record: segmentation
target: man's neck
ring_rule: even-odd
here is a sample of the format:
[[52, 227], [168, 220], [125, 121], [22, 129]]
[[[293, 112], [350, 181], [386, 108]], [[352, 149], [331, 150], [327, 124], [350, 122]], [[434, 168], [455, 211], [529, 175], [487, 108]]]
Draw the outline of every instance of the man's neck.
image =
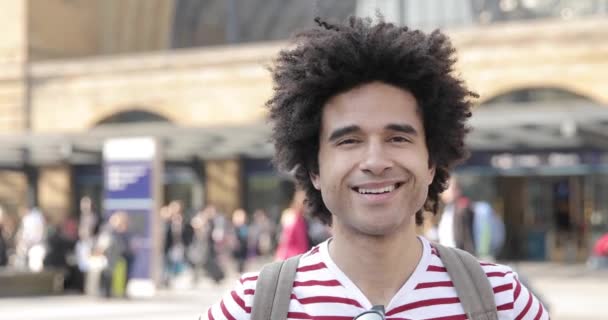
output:
[[329, 253], [332, 259], [336, 264], [363, 293], [373, 305], [387, 305], [393, 297], [413, 273], [422, 256], [422, 245], [415, 232], [415, 225], [407, 226], [407, 229], [385, 237], [374, 237], [349, 233], [342, 230], [335, 230], [334, 237], [329, 245]]

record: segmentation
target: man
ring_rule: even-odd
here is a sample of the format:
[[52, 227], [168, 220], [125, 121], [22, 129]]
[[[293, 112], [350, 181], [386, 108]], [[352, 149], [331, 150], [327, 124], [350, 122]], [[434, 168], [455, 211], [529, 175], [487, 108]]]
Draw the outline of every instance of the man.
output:
[[38, 208], [32, 207], [25, 207], [20, 209], [21, 220], [16, 242], [16, 248], [18, 259], [18, 265], [21, 267], [26, 267], [31, 271], [41, 271], [43, 268], [43, 261], [46, 254], [45, 242], [46, 240], [46, 220], [43, 214]]
[[169, 285], [171, 281], [185, 269], [186, 265], [186, 254], [193, 238], [193, 229], [190, 223], [184, 217], [183, 206], [180, 201], [174, 200], [169, 203], [168, 208], [168, 220], [165, 227], [164, 249], [165, 265], [165, 284]]
[[93, 209], [91, 197], [85, 196], [80, 199], [80, 213], [78, 227], [78, 240], [75, 248], [78, 266], [80, 271], [85, 274], [91, 276], [91, 274], [88, 274], [89, 268], [89, 260], [94, 243], [99, 227], [99, 218]]
[[9, 248], [8, 241], [8, 233], [5, 220], [6, 220], [4, 210], [4, 209], [0, 204], [0, 267], [5, 267], [8, 263], [8, 252]]
[[96, 245], [95, 254], [105, 256], [107, 262], [104, 269], [101, 274], [101, 282], [102, 292], [105, 297], [121, 297], [125, 295], [134, 253], [132, 249], [132, 237], [129, 228], [129, 217], [127, 212], [123, 211], [119, 211], [112, 213], [107, 224], [103, 227]]
[[93, 209], [93, 204], [91, 198], [87, 196], [83, 196], [80, 201], [80, 213], [78, 231], [80, 241], [90, 241], [97, 235], [100, 223], [99, 218], [97, 214]]
[[[447, 37], [437, 31], [429, 35], [383, 22], [376, 23], [353, 17], [344, 24], [332, 24], [316, 19], [320, 27], [298, 34], [295, 46], [280, 53], [273, 70], [274, 94], [267, 104], [274, 127], [273, 137], [276, 153], [275, 160], [280, 169], [293, 172], [298, 183], [306, 192], [308, 210], [333, 226], [333, 237], [301, 256], [293, 286], [287, 319], [352, 319], [373, 308], [384, 310], [386, 319], [467, 319], [448, 273], [432, 244], [416, 234], [416, 224], [421, 224], [423, 210], [436, 212], [439, 194], [445, 189], [451, 167], [465, 156], [464, 141], [473, 95], [454, 74], [454, 50]], [[520, 283], [508, 267], [490, 264], [482, 264], [494, 293], [499, 319], [547, 319], [548, 315], [541, 304]], [[254, 273], [244, 275], [235, 288], [205, 314], [208, 319], [249, 319], [258, 276]]]
[[449, 181], [449, 186], [441, 195], [441, 199], [445, 206], [439, 222], [438, 229], [439, 242], [444, 246], [455, 247], [466, 251], [476, 256], [476, 246], [474, 240], [474, 225], [475, 215], [471, 201], [462, 195], [457, 179], [453, 175]]

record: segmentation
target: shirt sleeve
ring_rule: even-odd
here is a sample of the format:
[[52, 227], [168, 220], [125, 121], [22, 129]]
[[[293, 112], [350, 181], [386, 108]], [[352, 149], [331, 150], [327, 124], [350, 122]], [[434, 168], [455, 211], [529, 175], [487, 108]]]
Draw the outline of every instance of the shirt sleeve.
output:
[[534, 293], [527, 284], [527, 282], [524, 277], [520, 277], [516, 272], [511, 273], [513, 288], [513, 308], [512, 319], [519, 320], [541, 320], [550, 319], [548, 311], [540, 300], [536, 297]]
[[201, 320], [249, 320], [251, 315], [251, 309], [257, 276], [258, 275], [246, 274], [241, 277], [237, 282], [234, 288], [225, 294], [219, 302], [213, 305], [202, 315]]

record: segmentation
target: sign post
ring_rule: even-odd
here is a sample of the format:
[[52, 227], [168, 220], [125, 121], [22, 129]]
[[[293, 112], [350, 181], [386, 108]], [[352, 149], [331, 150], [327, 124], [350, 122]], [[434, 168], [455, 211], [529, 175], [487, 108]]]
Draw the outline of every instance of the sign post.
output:
[[129, 270], [129, 280], [127, 286], [127, 295], [132, 296], [151, 296], [155, 294], [157, 284], [159, 284], [162, 270], [162, 224], [159, 212], [162, 196], [162, 163], [158, 142], [153, 138], [141, 137], [143, 138], [120, 138], [107, 140], [103, 148], [104, 170], [104, 217], [106, 222], [112, 214], [122, 211], [128, 215], [128, 231], [131, 237], [131, 249], [133, 253], [133, 258]]

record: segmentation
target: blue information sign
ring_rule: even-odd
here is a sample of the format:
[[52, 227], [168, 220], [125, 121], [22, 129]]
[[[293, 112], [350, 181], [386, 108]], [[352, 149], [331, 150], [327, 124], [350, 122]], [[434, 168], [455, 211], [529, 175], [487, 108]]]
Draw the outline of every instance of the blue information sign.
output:
[[152, 138], [125, 138], [109, 140], [104, 147], [104, 214], [106, 218], [119, 211], [125, 212], [128, 217], [128, 230], [130, 237], [130, 245], [134, 255], [130, 267], [129, 279], [147, 280], [153, 285], [159, 273], [155, 270], [160, 252], [157, 211], [158, 203], [158, 184], [161, 180], [156, 176], [160, 173], [157, 145]]

